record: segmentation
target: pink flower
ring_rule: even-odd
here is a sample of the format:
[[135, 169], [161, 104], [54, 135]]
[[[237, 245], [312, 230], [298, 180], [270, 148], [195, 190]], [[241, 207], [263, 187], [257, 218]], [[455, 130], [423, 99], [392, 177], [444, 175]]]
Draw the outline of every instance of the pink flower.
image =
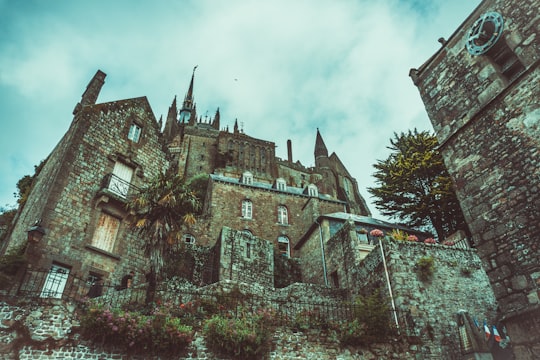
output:
[[436, 244], [436, 242], [434, 238], [426, 238], [424, 241], [425, 244]]
[[384, 237], [384, 233], [383, 231], [378, 229], [375, 229], [370, 232], [371, 237], [372, 236], [377, 237]]
[[449, 241], [447, 240], [443, 242], [443, 245], [450, 246], [454, 246], [455, 244], [455, 242], [453, 241]]
[[418, 237], [414, 235], [409, 235], [407, 238], [408, 241], [417, 242], [418, 242]]

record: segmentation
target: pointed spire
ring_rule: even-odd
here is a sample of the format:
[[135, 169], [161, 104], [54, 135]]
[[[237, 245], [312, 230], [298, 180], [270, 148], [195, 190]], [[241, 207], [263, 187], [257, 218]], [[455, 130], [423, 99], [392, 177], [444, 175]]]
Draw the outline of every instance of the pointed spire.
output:
[[239, 132], [238, 129], [238, 123], [237, 119], [235, 119], [234, 130], [234, 132], [235, 134]]
[[179, 123], [191, 123], [195, 117], [194, 108], [194, 99], [193, 95], [194, 81], [194, 75], [195, 71], [198, 65], [193, 68], [193, 71], [189, 87], [184, 99], [182, 107], [179, 113]]
[[176, 96], [175, 96], [170, 107], [169, 106], [168, 112], [165, 123], [165, 128], [164, 126], [163, 132], [167, 138], [171, 138], [174, 136], [176, 127], [177, 127], [177, 115], [178, 113]]
[[158, 126], [159, 130], [161, 130], [163, 125], [163, 115], [161, 115], [158, 122]]
[[219, 107], [218, 107], [212, 123], [212, 127], [218, 130], [220, 129], [220, 114]]
[[321, 136], [318, 127], [317, 129], [317, 133], [315, 147], [314, 153], [315, 157], [315, 160], [320, 157], [328, 157], [328, 151], [326, 146]]

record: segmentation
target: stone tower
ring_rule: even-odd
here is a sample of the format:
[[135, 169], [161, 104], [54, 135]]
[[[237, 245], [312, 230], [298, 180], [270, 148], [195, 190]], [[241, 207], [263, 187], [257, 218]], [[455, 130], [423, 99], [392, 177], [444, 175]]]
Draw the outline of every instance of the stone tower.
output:
[[432, 57], [418, 69], [412, 69], [410, 74], [419, 91], [438, 138], [445, 163], [453, 180], [462, 209], [473, 236], [474, 244], [482, 258], [500, 306], [499, 321], [506, 325], [517, 359], [537, 359], [540, 355], [540, 250], [540, 81], [539, 2], [534, 0], [514, 1], [484, 0]]

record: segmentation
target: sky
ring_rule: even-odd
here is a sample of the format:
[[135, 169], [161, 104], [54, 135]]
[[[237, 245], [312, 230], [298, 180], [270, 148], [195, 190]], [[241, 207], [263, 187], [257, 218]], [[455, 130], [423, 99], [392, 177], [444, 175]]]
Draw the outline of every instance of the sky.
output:
[[25, 175], [32, 175], [37, 164], [48, 156], [70, 125], [74, 108], [92, 77], [98, 69], [108, 74], [97, 103], [146, 96], [157, 118], [165, 117], [175, 95], [183, 101], [194, 66], [198, 66], [195, 75], [194, 96], [199, 116], [212, 116], [220, 109], [222, 127], [232, 128], [236, 119], [246, 135], [276, 143], [276, 156], [287, 159], [287, 140], [291, 139], [293, 160], [313, 167], [316, 130], [320, 131], [330, 154], [334, 151], [358, 182], [360, 190], [374, 216], [382, 219], [367, 189], [374, 186], [374, 164], [391, 154], [387, 147], [395, 134], [414, 129], [433, 131], [418, 91], [408, 75], [410, 69], [419, 67], [440, 48], [439, 37], [448, 38], [476, 7], [481, 0], [257, 0], [180, 0], [176, 1], [108, 0], [78, 1], [0, 0], [0, 208], [15, 206], [16, 182]]

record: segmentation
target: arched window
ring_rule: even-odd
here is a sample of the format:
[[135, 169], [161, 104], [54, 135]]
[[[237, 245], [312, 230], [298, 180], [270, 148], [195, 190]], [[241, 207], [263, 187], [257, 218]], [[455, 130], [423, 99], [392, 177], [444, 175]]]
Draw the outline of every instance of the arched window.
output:
[[248, 219], [252, 219], [252, 215], [253, 205], [251, 201], [247, 199], [246, 199], [242, 201], [242, 218]]
[[182, 238], [182, 239], [184, 243], [192, 245], [195, 244], [196, 240], [194, 236], [190, 234], [184, 234]]
[[282, 205], [279, 205], [277, 209], [278, 223], [281, 224], [288, 224], [288, 211], [286, 207]]
[[288, 237], [284, 236], [279, 236], [278, 239], [278, 248], [281, 255], [286, 257], [290, 257], [290, 250], [289, 241]]

